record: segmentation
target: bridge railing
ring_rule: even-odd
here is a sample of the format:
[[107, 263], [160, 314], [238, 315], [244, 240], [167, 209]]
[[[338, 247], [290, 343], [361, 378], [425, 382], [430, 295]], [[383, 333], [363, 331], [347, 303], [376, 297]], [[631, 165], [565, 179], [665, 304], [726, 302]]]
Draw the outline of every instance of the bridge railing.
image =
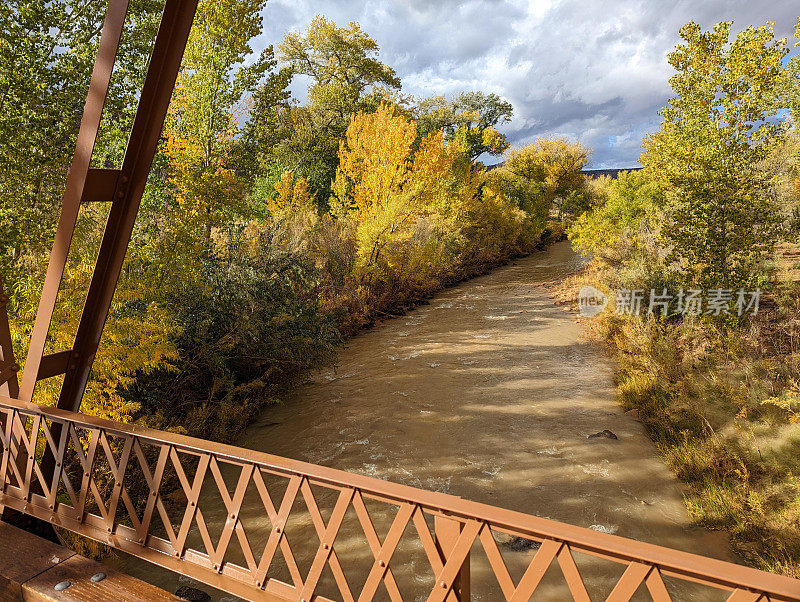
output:
[[[689, 581], [716, 588], [730, 601], [800, 600], [800, 581], [758, 570], [411, 487], [240, 448], [104, 420], [0, 397], [0, 505], [7, 506], [235, 595], [252, 599], [299, 600], [341, 600], [404, 599], [396, 560], [410, 535], [433, 577], [425, 586], [425, 597], [432, 601], [454, 601], [470, 599], [470, 558], [481, 548], [489, 568], [480, 575], [492, 578], [506, 600], [529, 600], [548, 571], [559, 571], [575, 600], [590, 600], [575, 554], [598, 557], [618, 566], [608, 600], [628, 600], [647, 591], [654, 601], [671, 600], [665, 580]], [[512, 578], [498, 536], [517, 538], [530, 543], [521, 577]], [[370, 559], [356, 588], [343, 567], [353, 554]], [[346, 515], [362, 529], [360, 551], [342, 535]], [[288, 532], [302, 505], [309, 532], [290, 543]], [[385, 533], [380, 537], [374, 520], [379, 506], [393, 509], [382, 517]], [[306, 569], [294, 558], [299, 547], [306, 548]], [[325, 510], [319, 501], [322, 497], [331, 502]], [[262, 516], [245, 518], [255, 508]], [[259, 504], [243, 503], [254, 495]]]

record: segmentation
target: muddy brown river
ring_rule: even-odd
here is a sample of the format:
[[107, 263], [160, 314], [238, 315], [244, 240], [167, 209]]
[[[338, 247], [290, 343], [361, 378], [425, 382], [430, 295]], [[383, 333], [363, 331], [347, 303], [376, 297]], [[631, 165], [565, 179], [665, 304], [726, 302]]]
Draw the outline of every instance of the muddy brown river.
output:
[[[681, 488], [657, 454], [638, 420], [624, 414], [614, 399], [613, 364], [598, 345], [584, 340], [581, 327], [565, 309], [556, 305], [541, 285], [577, 270], [580, 261], [567, 243], [562, 243], [439, 293], [430, 303], [355, 337], [340, 353], [337, 367], [321, 373], [283, 405], [267, 409], [238, 445], [515, 510], [604, 532], [730, 560], [726, 538], [693, 526], [683, 503]], [[390, 565], [406, 600], [422, 599], [433, 578], [420, 552], [411, 544], [401, 547]], [[604, 599], [623, 571], [589, 557], [575, 556], [592, 598]], [[318, 543], [301, 511], [292, 525], [299, 537], [287, 533], [301, 570], [307, 570]], [[116, 559], [115, 565], [173, 591], [181, 584], [192, 583], [131, 559]], [[477, 558], [473, 563], [472, 590], [474, 600], [502, 600], [496, 581]], [[372, 558], [355, 526], [350, 534], [345, 527], [335, 547], [340, 559], [353, 555], [368, 564]], [[535, 552], [506, 542], [500, 545], [513, 577], [519, 575]], [[538, 589], [535, 600], [568, 600], [572, 598], [555, 570]], [[720, 599], [709, 593], [671, 582], [667, 584], [676, 599]], [[383, 535], [394, 513], [372, 511], [378, 532]], [[270, 529], [254, 507], [246, 532]], [[355, 593], [362, 582], [363, 570], [356, 565], [347, 576]], [[207, 520], [224, 522], [224, 508], [206, 513]], [[618, 439], [587, 437], [608, 428]], [[339, 600], [334, 590], [322, 591]], [[216, 593], [216, 599], [233, 599]]]

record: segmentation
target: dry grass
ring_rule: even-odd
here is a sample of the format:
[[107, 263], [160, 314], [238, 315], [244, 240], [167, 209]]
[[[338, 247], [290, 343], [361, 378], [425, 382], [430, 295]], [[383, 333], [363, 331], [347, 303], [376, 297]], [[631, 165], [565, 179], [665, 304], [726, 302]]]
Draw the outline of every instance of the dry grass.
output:
[[[748, 565], [800, 578], [800, 384], [797, 377], [800, 366], [800, 287], [785, 262], [779, 285], [766, 297], [762, 312], [746, 324], [721, 326], [701, 320], [667, 320], [621, 317], [608, 308], [599, 318], [583, 319], [591, 333], [605, 341], [617, 359], [616, 383], [620, 402], [625, 410], [635, 410], [672, 472], [690, 487], [684, 501], [698, 525], [728, 531], [734, 550]], [[594, 264], [562, 283], [548, 287], [557, 303], [576, 308], [579, 286], [612, 281], [613, 273]]]

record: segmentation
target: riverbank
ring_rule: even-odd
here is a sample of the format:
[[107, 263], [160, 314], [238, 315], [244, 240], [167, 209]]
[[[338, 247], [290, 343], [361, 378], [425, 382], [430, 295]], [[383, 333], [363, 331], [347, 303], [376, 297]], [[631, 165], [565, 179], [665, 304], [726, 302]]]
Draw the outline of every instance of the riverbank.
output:
[[[238, 443], [249, 448], [454, 495], [602, 531], [716, 557], [728, 558], [725, 538], [694, 526], [682, 503], [682, 490], [657, 455], [639, 422], [623, 412], [614, 399], [613, 364], [597, 345], [583, 339], [581, 326], [552, 301], [542, 283], [565, 277], [579, 268], [579, 260], [567, 243], [560, 243], [434, 295], [430, 303], [354, 337], [340, 353], [338, 368], [324, 372], [294, 393], [286, 404], [267, 408]], [[591, 594], [606, 596], [616, 580], [601, 563], [583, 555], [577, 560]], [[391, 565], [399, 583], [420, 583], [413, 549], [403, 549]], [[484, 578], [482, 558], [476, 555], [473, 566], [474, 599], [497, 600], [493, 578]], [[507, 541], [503, 551], [512, 574], [530, 559], [531, 548], [517, 550]], [[356, 535], [337, 544], [352, 559], [369, 561], [369, 553]], [[255, 506], [242, 512], [248, 534], [268, 527]], [[563, 600], [570, 595], [555, 579], [544, 591], [544, 599]], [[292, 544], [299, 566], [307, 566], [316, 548]], [[372, 518], [379, 533], [385, 532], [392, 517], [376, 512]], [[608, 428], [618, 439], [588, 437]], [[205, 520], [225, 522], [224, 507]], [[291, 541], [303, 542], [302, 529]], [[151, 566], [139, 569], [152, 575]], [[320, 496], [321, 507], [330, 501]]]
[[[622, 317], [609, 310], [600, 316], [582, 321], [598, 340], [605, 342], [617, 365], [615, 379], [618, 400], [623, 409], [640, 420], [671, 472], [686, 486], [685, 505], [696, 523], [728, 534], [737, 557], [750, 566], [795, 577], [800, 576], [800, 495], [798, 486], [800, 438], [796, 351], [800, 338], [797, 311], [798, 276], [785, 270], [780, 279], [763, 298], [759, 313], [743, 325], [720, 326], [699, 320], [662, 320]], [[557, 302], [577, 312], [577, 295], [581, 286], [613, 282], [613, 276], [595, 266], [550, 288]]]

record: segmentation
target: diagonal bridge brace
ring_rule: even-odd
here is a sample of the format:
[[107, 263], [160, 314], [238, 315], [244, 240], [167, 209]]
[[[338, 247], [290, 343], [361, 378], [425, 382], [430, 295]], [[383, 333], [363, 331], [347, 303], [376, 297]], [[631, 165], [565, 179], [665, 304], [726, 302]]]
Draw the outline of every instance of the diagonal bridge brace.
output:
[[[129, 6], [130, 0], [108, 0], [101, 36], [62, 203], [62, 207], [21, 379], [19, 384], [5, 306], [7, 299], [0, 284], [0, 394], [24, 402], [32, 401], [37, 381], [64, 374], [64, 379], [57, 404], [58, 408], [78, 412], [118, 282], [140, 204], [158, 144], [199, 0], [166, 0], [158, 33], [154, 45], [121, 169], [94, 169], [90, 167]], [[81, 205], [89, 202], [110, 202], [111, 206], [95, 267], [72, 348], [45, 356], [44, 352]], [[45, 480], [49, 480], [56, 470], [57, 459], [49, 447], [42, 459], [41, 471]], [[14, 446], [19, 447], [25, 428], [14, 432]], [[52, 536], [47, 525], [32, 525], [46, 537]], [[53, 424], [52, 437], [61, 438], [61, 425]], [[26, 459], [21, 453], [19, 461], [24, 464]], [[3, 519], [11, 518], [6, 509]]]
[[[57, 408], [78, 411], [112, 302], [141, 200], [156, 151], [196, 10], [198, 0], [167, 0], [121, 169], [91, 169], [90, 165], [130, 0], [109, 0], [97, 57], [93, 71], [72, 165], [69, 172], [60, 218], [32, 334], [18, 398], [31, 402], [37, 381], [61, 374], [65, 375]], [[72, 349], [44, 357], [44, 351], [81, 204], [86, 202], [111, 202], [111, 208], [93, 275]]]

